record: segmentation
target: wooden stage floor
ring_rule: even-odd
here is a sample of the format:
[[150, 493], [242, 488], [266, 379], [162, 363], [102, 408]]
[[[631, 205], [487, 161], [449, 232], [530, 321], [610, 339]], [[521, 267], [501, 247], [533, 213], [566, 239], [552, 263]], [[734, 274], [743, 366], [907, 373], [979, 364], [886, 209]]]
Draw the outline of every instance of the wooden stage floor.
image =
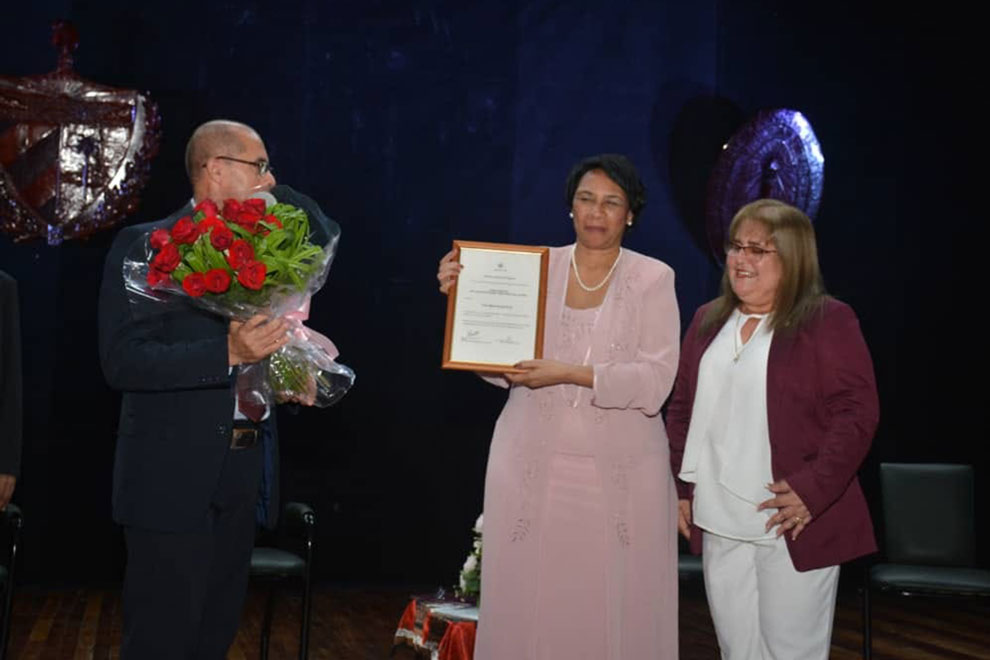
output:
[[[120, 627], [119, 589], [46, 589], [22, 587], [15, 596], [9, 657], [20, 659], [102, 659], [119, 657]], [[990, 658], [990, 602], [896, 598], [877, 595], [874, 610], [874, 657], [880, 660], [961, 659]], [[316, 587], [312, 617], [310, 657], [314, 659], [369, 660], [389, 657], [393, 633], [410, 593], [424, 591], [406, 588], [339, 588], [331, 585]], [[682, 586], [680, 620], [681, 659], [717, 659], [717, 647], [703, 592], [698, 583]], [[830, 658], [844, 660], [862, 657], [859, 600], [854, 590], [841, 590]], [[274, 623], [270, 656], [271, 660], [292, 659], [297, 654], [299, 595], [291, 592], [282, 595]], [[248, 660], [257, 658], [264, 594], [261, 589], [251, 589], [241, 629], [227, 658]]]

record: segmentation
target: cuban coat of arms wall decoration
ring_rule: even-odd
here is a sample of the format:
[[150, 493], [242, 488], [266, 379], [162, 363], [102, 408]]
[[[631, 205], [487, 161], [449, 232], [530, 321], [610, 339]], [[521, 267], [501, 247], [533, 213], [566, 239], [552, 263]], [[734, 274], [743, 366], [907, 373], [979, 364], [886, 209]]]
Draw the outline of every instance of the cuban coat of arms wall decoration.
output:
[[0, 229], [17, 241], [44, 238], [51, 246], [113, 226], [135, 209], [149, 174], [151, 160], [157, 152], [160, 138], [160, 117], [156, 106], [147, 96], [134, 91], [96, 84], [80, 77], [73, 71], [72, 54], [79, 42], [73, 25], [58, 20], [53, 26], [52, 42], [60, 52], [56, 71], [38, 76], [14, 77], [0, 76]]

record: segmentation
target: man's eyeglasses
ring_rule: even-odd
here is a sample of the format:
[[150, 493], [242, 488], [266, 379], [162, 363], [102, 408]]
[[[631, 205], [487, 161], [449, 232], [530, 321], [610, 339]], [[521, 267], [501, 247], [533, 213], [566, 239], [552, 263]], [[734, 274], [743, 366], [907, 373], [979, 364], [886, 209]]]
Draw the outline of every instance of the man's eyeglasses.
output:
[[764, 258], [768, 254], [772, 254], [777, 253], [777, 250], [768, 249], [755, 245], [746, 245], [736, 242], [727, 242], [724, 247], [727, 256], [733, 256], [746, 255], [758, 262]]
[[214, 157], [218, 159], [231, 161], [256, 167], [258, 171], [259, 176], [264, 176], [269, 173], [275, 173], [270, 162], [264, 159], [259, 159], [255, 161], [250, 161], [222, 155]]

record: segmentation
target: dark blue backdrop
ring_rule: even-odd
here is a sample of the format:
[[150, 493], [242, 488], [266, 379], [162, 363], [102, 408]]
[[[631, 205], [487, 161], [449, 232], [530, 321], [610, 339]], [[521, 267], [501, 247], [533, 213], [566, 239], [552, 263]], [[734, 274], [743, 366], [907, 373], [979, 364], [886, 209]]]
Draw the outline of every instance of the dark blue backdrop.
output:
[[[79, 73], [101, 83], [148, 90], [163, 110], [164, 140], [140, 209], [127, 223], [160, 218], [189, 197], [181, 163], [185, 141], [195, 125], [209, 118], [230, 117], [250, 123], [264, 135], [280, 180], [312, 195], [344, 227], [341, 248], [327, 285], [315, 302], [312, 325], [332, 336], [359, 377], [355, 388], [336, 408], [282, 417], [286, 496], [311, 501], [320, 513], [320, 575], [337, 580], [451, 584], [470, 543], [470, 527], [480, 508], [488, 437], [504, 396], [471, 376], [439, 371], [444, 303], [435, 288], [435, 264], [454, 238], [561, 245], [572, 237], [562, 197], [563, 177], [576, 158], [600, 151], [625, 152], [639, 165], [649, 190], [649, 204], [627, 245], [673, 265], [683, 319], [716, 293], [719, 272], [698, 240], [705, 181], [720, 146], [744, 118], [767, 106], [798, 108], [812, 121], [826, 155], [826, 188], [817, 226], [825, 276], [831, 291], [857, 309], [876, 362], [883, 408], [882, 428], [865, 471], [868, 490], [879, 459], [974, 461], [985, 474], [981, 449], [986, 407], [969, 374], [983, 366], [985, 341], [967, 341], [972, 323], [948, 323], [975, 305], [983, 232], [976, 217], [975, 150], [970, 146], [972, 46], [963, 16], [891, 16], [855, 3], [703, 2], [508, 2], [471, 5], [456, 1], [106, 2], [47, 0], [4, 7], [0, 74], [27, 76], [55, 68], [47, 22], [63, 16], [76, 22], [83, 40], [76, 59]], [[95, 305], [102, 261], [112, 235], [53, 247], [0, 240], [0, 266], [20, 280], [25, 343], [26, 433], [23, 473], [16, 497], [26, 511], [28, 526], [24, 558], [25, 579], [42, 582], [113, 580], [121, 574], [122, 544], [109, 515], [110, 470], [119, 398], [104, 385], [96, 356]]]

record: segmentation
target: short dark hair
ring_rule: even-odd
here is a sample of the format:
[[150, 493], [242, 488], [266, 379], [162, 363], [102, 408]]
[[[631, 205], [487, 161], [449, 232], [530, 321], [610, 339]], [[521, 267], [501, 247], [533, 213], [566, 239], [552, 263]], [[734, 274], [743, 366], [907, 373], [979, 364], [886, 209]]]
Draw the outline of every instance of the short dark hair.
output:
[[589, 171], [600, 170], [624, 191], [635, 223], [640, 213], [646, 204], [646, 190], [634, 165], [626, 156], [619, 154], [601, 154], [587, 157], [575, 164], [567, 178], [565, 186], [565, 206], [570, 209], [580, 180]]

